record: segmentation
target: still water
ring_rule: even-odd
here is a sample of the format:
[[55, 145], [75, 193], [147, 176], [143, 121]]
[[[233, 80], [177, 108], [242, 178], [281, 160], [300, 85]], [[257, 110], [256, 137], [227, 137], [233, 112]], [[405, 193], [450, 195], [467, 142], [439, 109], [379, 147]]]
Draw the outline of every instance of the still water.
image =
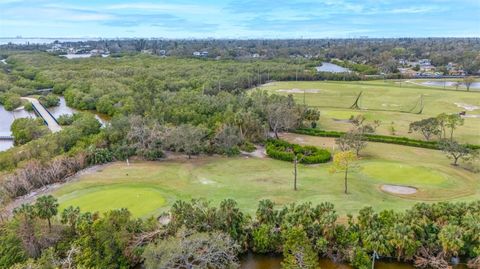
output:
[[[64, 114], [72, 115], [72, 114], [80, 112], [81, 111], [67, 106], [64, 96], [60, 96], [60, 102], [58, 106], [48, 108], [47, 110], [57, 119], [58, 119], [58, 117]], [[109, 121], [109, 117], [107, 115], [103, 115], [99, 113], [94, 112], [90, 112], [94, 114], [96, 119], [104, 126]]]
[[[440, 80], [436, 81], [430, 81], [422, 82], [421, 84], [426, 86], [447, 87], [456, 87], [456, 82], [452, 81], [443, 81]], [[470, 87], [470, 89], [480, 89], [480, 82], [473, 82]], [[460, 83], [459, 88], [466, 88], [464, 84], [462, 83]]]
[[[15, 119], [22, 118], [31, 117], [35, 117], [35, 114], [33, 113], [28, 112], [22, 108], [23, 109], [17, 109], [13, 111], [9, 111], [5, 110], [3, 106], [0, 105], [0, 136], [9, 136], [11, 135], [10, 128], [11, 125]], [[0, 140], [0, 151], [3, 151], [13, 147], [13, 141], [11, 140]]]
[[[6, 111], [3, 106], [0, 106], [0, 136], [11, 136], [10, 127], [14, 120], [18, 118], [36, 117], [34, 113], [28, 112], [22, 108], [11, 111]], [[49, 108], [47, 109], [57, 120], [59, 116], [64, 114], [68, 114], [70, 115], [80, 111], [75, 109], [68, 107], [63, 96], [60, 99], [60, 103], [58, 106]], [[0, 151], [3, 151], [13, 147], [13, 140], [0, 140]], [[104, 126], [108, 122], [110, 118], [106, 115], [98, 114], [100, 113], [88, 112], [90, 113], [94, 113], [96, 119]]]
[[[278, 256], [249, 254], [241, 257], [241, 269], [281, 269], [282, 256]], [[375, 269], [416, 269], [413, 265], [403, 263], [391, 262], [383, 262], [379, 261], [375, 263]], [[328, 259], [320, 259], [319, 264], [321, 269], [353, 269], [353, 267], [345, 264], [335, 263]], [[453, 269], [467, 269], [467, 267], [463, 265], [453, 266]]]
[[326, 72], [337, 73], [341, 73], [350, 72], [350, 70], [341, 66], [335, 64], [324, 62], [322, 62], [322, 65], [316, 68], [318, 72]]

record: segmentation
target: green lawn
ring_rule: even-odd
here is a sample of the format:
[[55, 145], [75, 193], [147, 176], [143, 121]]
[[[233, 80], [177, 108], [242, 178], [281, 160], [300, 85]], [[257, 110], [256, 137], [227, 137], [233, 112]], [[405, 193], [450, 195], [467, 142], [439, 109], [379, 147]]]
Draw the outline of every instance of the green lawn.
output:
[[[434, 87], [420, 86], [408, 82], [388, 81], [324, 82], [275, 82], [267, 84], [259, 88], [285, 95], [292, 93], [297, 102], [303, 103], [305, 89], [305, 104], [316, 107], [321, 111], [320, 128], [331, 130], [347, 131], [351, 125], [344, 121], [352, 115], [363, 114], [370, 120], [382, 120], [382, 125], [378, 128], [377, 133], [391, 135], [391, 125], [396, 129], [395, 134], [420, 139], [422, 135], [408, 132], [408, 127], [411, 122], [429, 117], [433, 117], [443, 112], [448, 113], [457, 113], [466, 109], [462, 105], [471, 105], [480, 107], [480, 91], [476, 90], [471, 92], [450, 90]], [[466, 118], [464, 126], [459, 127], [455, 134], [461, 142], [480, 144], [480, 118]], [[418, 101], [423, 94], [424, 109], [422, 114], [407, 113], [399, 111], [407, 111], [415, 107], [414, 112], [419, 111]], [[362, 110], [354, 110], [349, 108], [354, 102], [359, 92], [363, 92], [359, 103]], [[480, 109], [472, 111], [467, 111], [467, 114], [480, 115]]]
[[[370, 143], [363, 156], [358, 168], [351, 174], [349, 184], [350, 195], [343, 194], [343, 179], [341, 174], [329, 174], [330, 164], [299, 166], [299, 191], [293, 191], [293, 168], [291, 163], [266, 158], [238, 157], [234, 158], [212, 157], [205, 157], [188, 160], [184, 159], [158, 162], [135, 162], [128, 165], [122, 162], [113, 163], [96, 172], [82, 175], [79, 179], [66, 184], [54, 192], [59, 199], [62, 208], [68, 205], [79, 205], [83, 210], [102, 211], [114, 208], [127, 207], [137, 216], [143, 217], [157, 214], [165, 210], [177, 199], [206, 198], [216, 204], [226, 198], [234, 198], [242, 209], [253, 214], [260, 200], [268, 198], [279, 204], [298, 202], [309, 202], [318, 203], [326, 201], [333, 202], [340, 214], [354, 213], [364, 206], [371, 205], [377, 210], [384, 209], [404, 209], [419, 201], [468, 201], [480, 198], [480, 176], [464, 169], [450, 166], [449, 161], [439, 151], [376, 143]], [[381, 184], [398, 184], [418, 187], [418, 193], [409, 196], [393, 195], [380, 190]], [[286, 134], [284, 139], [331, 148], [333, 139]]]

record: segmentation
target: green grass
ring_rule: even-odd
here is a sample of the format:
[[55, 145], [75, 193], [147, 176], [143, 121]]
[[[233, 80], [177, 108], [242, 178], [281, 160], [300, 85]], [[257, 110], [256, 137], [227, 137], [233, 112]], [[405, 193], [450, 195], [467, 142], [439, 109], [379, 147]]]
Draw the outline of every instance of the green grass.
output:
[[[409, 133], [408, 127], [411, 122], [420, 120], [424, 118], [436, 116], [441, 113], [457, 113], [466, 109], [457, 106], [456, 103], [480, 106], [480, 91], [476, 90], [471, 92], [450, 90], [433, 87], [421, 86], [405, 82], [401, 83], [393, 81], [323, 82], [316, 81], [314, 82], [275, 82], [264, 85], [261, 89], [285, 95], [290, 93], [281, 90], [289, 90], [293, 89], [317, 91], [305, 94], [305, 103], [310, 106], [318, 107], [321, 112], [319, 124], [321, 128], [329, 130], [346, 131], [350, 128], [350, 124], [342, 121], [348, 119], [351, 115], [364, 114], [368, 120], [381, 120], [382, 124], [377, 130], [378, 134], [391, 135], [390, 126], [394, 126], [397, 135], [420, 139], [421, 135], [417, 133]], [[480, 118], [466, 118], [464, 126], [459, 127], [456, 133], [457, 139], [464, 143], [480, 144]], [[421, 95], [424, 95], [424, 109], [422, 114], [403, 113], [398, 111], [408, 111], [416, 105]], [[353, 110], [348, 108], [354, 103], [356, 96], [363, 91], [359, 106], [365, 110]], [[298, 103], [303, 103], [304, 94], [301, 92], [292, 94]], [[466, 112], [468, 114], [480, 114], [480, 110]]]
[[128, 208], [133, 212], [134, 216], [142, 216], [156, 214], [157, 209], [165, 205], [165, 200], [159, 191], [156, 190], [155, 186], [150, 187], [142, 184], [137, 185], [133, 184], [112, 184], [114, 185], [97, 186], [76, 191], [64, 196], [63, 196], [58, 200], [61, 205], [60, 210], [69, 206], [78, 206], [82, 208], [82, 210], [94, 212], [96, 211], [103, 212], [110, 210], [122, 208]]
[[[83, 210], [102, 211], [114, 208], [127, 207], [137, 216], [146, 217], [167, 210], [176, 199], [206, 198], [216, 205], [225, 198], [234, 198], [241, 208], [253, 215], [259, 201], [268, 198], [280, 205], [295, 202], [307, 202], [318, 203], [326, 201], [334, 203], [339, 214], [355, 213], [364, 206], [374, 206], [375, 210], [388, 209], [406, 209], [416, 202], [453, 201], [468, 201], [480, 198], [480, 176], [464, 169], [451, 166], [440, 151], [376, 143], [370, 143], [359, 162], [359, 167], [350, 176], [349, 186], [350, 194], [343, 194], [343, 179], [342, 174], [329, 174], [330, 163], [315, 165], [299, 165], [298, 191], [293, 191], [293, 167], [291, 163], [269, 159], [239, 157], [233, 158], [205, 157], [189, 160], [183, 159], [158, 162], [135, 162], [128, 165], [122, 162], [110, 164], [98, 171], [82, 175], [76, 180], [64, 185], [53, 193], [59, 200], [62, 208], [68, 205], [79, 205]], [[282, 137], [292, 142], [317, 145], [331, 149], [334, 139], [288, 134]], [[389, 194], [380, 190], [381, 184], [398, 184], [418, 187], [418, 193], [407, 196]]]

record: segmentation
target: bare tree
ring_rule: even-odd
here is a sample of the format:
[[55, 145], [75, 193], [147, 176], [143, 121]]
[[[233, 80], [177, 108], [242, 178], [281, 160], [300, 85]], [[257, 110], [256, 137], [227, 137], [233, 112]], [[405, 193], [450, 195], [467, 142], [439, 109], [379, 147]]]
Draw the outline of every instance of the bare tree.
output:
[[475, 82], [475, 78], [472, 76], [465, 76], [463, 80], [463, 84], [464, 84], [468, 92], [470, 89], [471, 85]]
[[184, 124], [177, 127], [170, 128], [167, 132], [166, 136], [166, 140], [165, 144], [169, 147], [178, 152], [183, 151], [188, 157], [190, 159], [192, 155], [200, 153], [205, 143], [205, 139], [208, 132], [203, 128], [199, 127], [188, 124]]
[[279, 139], [278, 132], [286, 130], [293, 128], [298, 125], [301, 118], [298, 111], [295, 107], [290, 107], [285, 103], [280, 102], [278, 103], [274, 103], [267, 105], [266, 112], [267, 116], [267, 120], [271, 130], [273, 131], [276, 138]]
[[476, 156], [476, 152], [465, 146], [460, 144], [457, 142], [453, 140], [449, 140], [445, 139], [440, 142], [440, 148], [446, 153], [449, 158], [453, 159], [453, 161], [452, 165], [457, 166], [458, 164], [458, 160], [463, 159], [467, 160], [471, 158]]
[[366, 147], [367, 143], [364, 139], [363, 135], [357, 130], [352, 130], [334, 140], [336, 143], [342, 151], [351, 151], [355, 152], [356, 156], [359, 156], [360, 151]]
[[143, 255], [145, 259], [146, 268], [210, 268], [214, 269], [227, 268], [238, 268], [237, 254], [239, 248], [227, 234], [219, 232], [205, 233], [194, 233], [181, 230], [177, 236], [158, 241], [157, 244], [150, 244], [145, 250]]

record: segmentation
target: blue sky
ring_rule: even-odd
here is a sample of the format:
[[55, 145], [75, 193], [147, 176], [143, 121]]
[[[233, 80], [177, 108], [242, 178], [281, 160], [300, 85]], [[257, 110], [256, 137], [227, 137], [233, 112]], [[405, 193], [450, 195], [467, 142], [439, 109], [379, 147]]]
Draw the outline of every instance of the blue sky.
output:
[[361, 1], [345, 0], [275, 0], [270, 1], [258, 0], [191, 1], [187, 0], [171, 1], [146, 1], [76, 0], [53, 1], [47, 0], [0, 0], [0, 37], [12, 37], [20, 35], [26, 37], [147, 37], [184, 38], [341, 38], [365, 36], [374, 37], [448, 37], [453, 36], [480, 37], [480, 0], [365, 0]]

